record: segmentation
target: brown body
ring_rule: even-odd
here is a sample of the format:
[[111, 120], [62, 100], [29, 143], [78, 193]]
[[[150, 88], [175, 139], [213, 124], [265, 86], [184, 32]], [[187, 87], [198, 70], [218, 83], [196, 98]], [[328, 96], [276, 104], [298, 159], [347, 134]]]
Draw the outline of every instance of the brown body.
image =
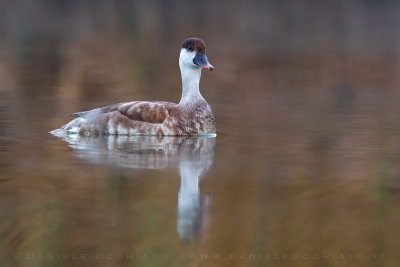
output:
[[109, 106], [84, 112], [74, 113], [79, 116], [61, 128], [72, 132], [76, 131], [80, 134], [91, 135], [115, 134], [124, 135], [192, 135], [215, 134], [216, 130], [214, 117], [210, 108], [206, 101], [199, 101], [190, 107], [168, 102], [153, 102], [133, 101], [135, 102], [122, 103]]

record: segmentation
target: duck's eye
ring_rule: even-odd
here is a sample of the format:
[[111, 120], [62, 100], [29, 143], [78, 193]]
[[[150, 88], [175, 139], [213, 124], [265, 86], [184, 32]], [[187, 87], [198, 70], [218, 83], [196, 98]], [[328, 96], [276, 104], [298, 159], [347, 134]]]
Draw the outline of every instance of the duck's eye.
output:
[[193, 51], [192, 45], [191, 47], [189, 44], [188, 49], [189, 51]]

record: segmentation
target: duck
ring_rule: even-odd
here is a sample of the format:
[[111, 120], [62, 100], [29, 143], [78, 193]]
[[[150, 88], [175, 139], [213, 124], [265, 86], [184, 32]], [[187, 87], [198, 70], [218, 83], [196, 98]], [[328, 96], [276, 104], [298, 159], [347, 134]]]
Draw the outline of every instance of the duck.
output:
[[76, 117], [59, 129], [51, 132], [52, 133], [61, 131], [70, 134], [78, 134], [87, 136], [108, 135], [140, 135], [163, 136], [184, 136], [207, 135], [216, 135], [216, 122], [210, 106], [201, 94], [199, 86], [202, 69], [207, 69], [211, 71], [215, 68], [209, 63], [206, 53], [206, 48], [205, 43], [202, 39], [196, 38], [189, 38], [184, 40], [181, 46], [179, 58], [179, 65], [181, 74], [182, 86], [182, 95], [179, 103], [175, 103], [160, 101], [148, 102], [150, 101], [139, 101], [123, 102], [82, 112], [70, 113]]

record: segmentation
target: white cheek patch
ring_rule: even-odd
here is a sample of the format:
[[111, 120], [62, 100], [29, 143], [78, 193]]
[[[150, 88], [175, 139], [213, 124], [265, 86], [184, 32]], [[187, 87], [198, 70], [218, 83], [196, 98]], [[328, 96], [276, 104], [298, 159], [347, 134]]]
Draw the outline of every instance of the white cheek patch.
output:
[[182, 47], [180, 54], [179, 60], [179, 64], [181, 67], [187, 65], [195, 66], [195, 64], [193, 62], [194, 57], [195, 59], [196, 53], [195, 51], [188, 51], [187, 49], [183, 48]]

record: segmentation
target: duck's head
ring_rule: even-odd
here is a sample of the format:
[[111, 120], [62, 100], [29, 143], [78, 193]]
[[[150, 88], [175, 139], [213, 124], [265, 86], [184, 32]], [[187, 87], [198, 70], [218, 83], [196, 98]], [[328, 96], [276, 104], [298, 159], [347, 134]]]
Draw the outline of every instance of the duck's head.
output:
[[207, 60], [205, 45], [204, 41], [198, 38], [189, 38], [184, 41], [182, 45], [180, 54], [179, 63], [181, 68], [189, 67], [194, 68], [203, 68], [208, 69], [211, 71], [215, 68]]

